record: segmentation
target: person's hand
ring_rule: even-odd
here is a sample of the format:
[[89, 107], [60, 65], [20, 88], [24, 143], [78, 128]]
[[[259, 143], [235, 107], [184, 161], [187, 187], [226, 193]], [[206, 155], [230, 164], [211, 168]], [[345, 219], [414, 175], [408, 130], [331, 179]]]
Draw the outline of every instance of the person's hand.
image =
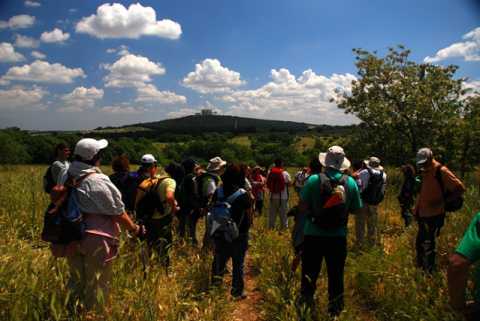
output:
[[138, 225], [137, 223], [135, 230], [133, 232], [134, 236], [141, 239], [146, 235], [146, 229], [144, 225]]

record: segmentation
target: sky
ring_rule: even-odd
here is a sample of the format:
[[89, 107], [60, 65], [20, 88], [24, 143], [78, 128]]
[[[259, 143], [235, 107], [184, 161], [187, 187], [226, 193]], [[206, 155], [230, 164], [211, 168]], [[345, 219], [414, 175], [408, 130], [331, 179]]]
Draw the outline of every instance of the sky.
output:
[[442, 65], [454, 64], [460, 66], [457, 76], [467, 78], [467, 86], [480, 89], [480, 0], [411, 0], [395, 1], [373, 0], [368, 1], [348, 0], [325, 1], [311, 0], [255, 0], [227, 1], [223, 0], [129, 1], [107, 2], [91, 0], [86, 1], [48, 0], [0, 0], [0, 128], [13, 127], [35, 130], [74, 130], [148, 122], [194, 114], [205, 107], [221, 114], [259, 118], [298, 121], [319, 124], [343, 125], [359, 122], [354, 116], [344, 114], [330, 99], [339, 91], [349, 91], [356, 74], [352, 49], [358, 47], [384, 54], [389, 47], [401, 44], [412, 50], [411, 59]]

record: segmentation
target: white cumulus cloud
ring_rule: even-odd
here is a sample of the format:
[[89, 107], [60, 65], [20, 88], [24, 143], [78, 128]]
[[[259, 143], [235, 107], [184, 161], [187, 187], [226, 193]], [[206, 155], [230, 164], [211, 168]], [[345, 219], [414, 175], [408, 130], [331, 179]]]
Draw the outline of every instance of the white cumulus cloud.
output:
[[49, 43], [54, 43], [63, 42], [69, 39], [70, 38], [70, 34], [66, 32], [63, 32], [61, 29], [55, 28], [51, 31], [42, 33], [40, 38], [42, 42]]
[[159, 91], [154, 85], [150, 84], [145, 84], [147, 85], [137, 88], [137, 97], [135, 101], [139, 103], [147, 103], [168, 104], [185, 104], [187, 101], [186, 97], [175, 93], [170, 91]]
[[18, 34], [16, 34], [15, 37], [15, 41], [14, 45], [17, 47], [24, 48], [37, 48], [39, 45], [39, 41], [33, 38], [26, 36]]
[[156, 63], [149, 60], [148, 58], [131, 54], [126, 54], [110, 65], [105, 65], [104, 68], [109, 71], [109, 74], [104, 78], [106, 87], [142, 87], [144, 84], [152, 81], [152, 76], [165, 74], [165, 70], [161, 63]]
[[31, 56], [37, 59], [43, 60], [47, 57], [46, 56], [44, 53], [38, 51], [32, 51], [31, 54]]
[[11, 67], [1, 79], [0, 77], [0, 81], [21, 81], [45, 83], [72, 83], [75, 78], [85, 78], [85, 74], [81, 68], [69, 68], [61, 64], [57, 63], [50, 64], [49, 62], [37, 60], [32, 63], [20, 66]]
[[63, 95], [61, 99], [64, 105], [57, 111], [64, 112], [80, 112], [85, 110], [94, 107], [96, 101], [102, 99], [104, 94], [103, 89], [97, 89], [96, 87], [86, 88], [82, 86], [76, 88], [70, 93]]
[[0, 42], [0, 62], [11, 63], [18, 62], [24, 60], [25, 58], [23, 55], [15, 51], [15, 49], [12, 45], [12, 44], [6, 42], [2, 42], [1, 44]]
[[272, 81], [257, 89], [249, 90], [238, 90], [219, 97], [227, 106], [227, 112], [236, 115], [274, 119], [288, 119], [310, 123], [327, 124], [347, 124], [357, 121], [354, 117], [346, 115], [331, 101], [338, 91], [351, 92], [351, 82], [357, 78], [350, 74], [334, 74], [329, 77], [317, 74], [310, 69], [303, 72], [299, 77], [295, 77], [288, 69], [277, 69], [270, 70]]
[[23, 14], [21, 15], [13, 16], [7, 21], [0, 20], [0, 29], [10, 28], [11, 29], [22, 29], [30, 27], [35, 23], [35, 17], [33, 16]]
[[424, 59], [424, 62], [433, 63], [452, 58], [462, 58], [466, 61], [480, 61], [480, 27], [477, 28], [469, 32], [462, 37], [463, 41], [454, 43], [447, 47], [440, 50], [432, 57], [428, 56]]
[[195, 65], [195, 71], [189, 73], [183, 80], [183, 85], [203, 94], [227, 92], [246, 83], [240, 79], [240, 73], [229, 69], [223, 66], [219, 60], [215, 59], [205, 59], [200, 63]]
[[38, 87], [34, 87], [30, 89], [28, 89], [21, 87], [14, 87], [9, 89], [3, 90], [0, 89], [0, 109], [8, 109], [6, 110], [21, 108], [26, 108], [28, 109], [38, 107], [44, 97], [47, 93], [46, 91]]
[[182, 32], [181, 26], [177, 22], [167, 19], [157, 21], [156, 11], [151, 7], [145, 7], [138, 3], [132, 4], [127, 8], [121, 4], [117, 3], [111, 4], [107, 3], [97, 7], [97, 13], [83, 18], [76, 24], [76, 31], [79, 33], [85, 33], [98, 38], [129, 38], [136, 39], [142, 36], [155, 36], [170, 39], [178, 39]]
[[41, 5], [41, 3], [35, 1], [27, 0], [24, 3], [25, 6], [30, 7], [40, 7]]
[[144, 112], [145, 111], [143, 108], [137, 107], [118, 105], [115, 105], [111, 106], [106, 106], [102, 107], [99, 111], [103, 113], [112, 114], [139, 114]]

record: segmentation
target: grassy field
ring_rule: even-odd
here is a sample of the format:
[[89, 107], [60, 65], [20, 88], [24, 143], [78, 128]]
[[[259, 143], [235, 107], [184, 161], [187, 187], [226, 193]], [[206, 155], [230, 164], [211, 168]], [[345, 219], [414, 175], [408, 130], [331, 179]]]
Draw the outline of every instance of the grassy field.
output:
[[[247, 260], [258, 295], [256, 299], [248, 302], [255, 307], [256, 318], [238, 311], [239, 302], [232, 301], [227, 294], [227, 286], [214, 290], [209, 289], [210, 258], [176, 240], [172, 254], [172, 266], [168, 275], [159, 267], [150, 267], [145, 281], [139, 259], [139, 248], [123, 238], [120, 251], [121, 255], [114, 264], [114, 275], [112, 297], [107, 320], [275, 320], [279, 321], [298, 320], [294, 303], [298, 293], [300, 271], [290, 272], [292, 256], [289, 233], [265, 230], [265, 215], [256, 219], [252, 232]], [[480, 208], [478, 184], [473, 178], [467, 180], [468, 189], [466, 205], [462, 211], [449, 216], [438, 242], [439, 272], [427, 277], [413, 266], [415, 227], [403, 228], [395, 196], [400, 182], [398, 173], [390, 171], [389, 190], [385, 201], [380, 208], [381, 247], [367, 252], [349, 252], [346, 269], [346, 310], [339, 319], [349, 321], [392, 320], [453, 321], [458, 319], [449, 308], [447, 303], [445, 274], [448, 255], [456, 245], [470, 219]], [[45, 166], [2, 166], [0, 170], [0, 245], [0, 320], [86, 320], [86, 315], [73, 313], [68, 307], [68, 295], [66, 289], [68, 270], [64, 260], [52, 258], [46, 244], [39, 240], [42, 223], [43, 211], [47, 204], [47, 198], [40, 187]], [[320, 316], [326, 320], [326, 278], [323, 272], [318, 285], [317, 296]], [[353, 244], [353, 233], [349, 234], [349, 246]], [[296, 201], [295, 195], [290, 201], [293, 206]]]

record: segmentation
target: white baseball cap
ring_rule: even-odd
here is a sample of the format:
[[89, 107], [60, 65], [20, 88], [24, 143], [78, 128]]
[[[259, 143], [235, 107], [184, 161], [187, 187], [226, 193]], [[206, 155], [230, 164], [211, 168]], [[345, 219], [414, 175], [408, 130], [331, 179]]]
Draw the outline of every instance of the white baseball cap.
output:
[[153, 155], [151, 154], [146, 154], [142, 156], [141, 161], [142, 164], [152, 164], [157, 163], [157, 161]]
[[97, 140], [90, 138], [84, 138], [77, 142], [74, 151], [74, 155], [80, 156], [84, 160], [90, 160], [101, 150], [108, 146], [108, 141], [104, 139]]

